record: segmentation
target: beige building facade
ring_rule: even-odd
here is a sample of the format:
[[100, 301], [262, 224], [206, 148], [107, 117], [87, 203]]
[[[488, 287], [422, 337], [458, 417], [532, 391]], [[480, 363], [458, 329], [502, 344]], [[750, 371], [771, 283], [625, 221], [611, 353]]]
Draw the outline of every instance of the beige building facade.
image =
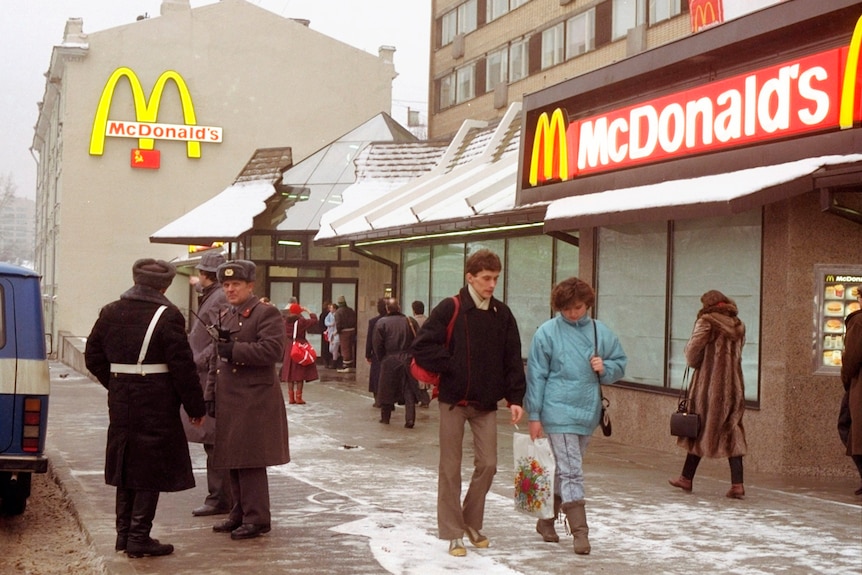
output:
[[[189, 0], [163, 0], [159, 16], [88, 34], [84, 22], [73, 18], [67, 22], [63, 43], [53, 49], [32, 146], [37, 160], [36, 268], [42, 275], [46, 326], [51, 335], [87, 336], [101, 306], [115, 298], [131, 285], [130, 265], [139, 257], [174, 259], [185, 256], [185, 247], [150, 244], [151, 234], [228, 187], [259, 147], [290, 146], [295, 163], [374, 115], [391, 110], [391, 85], [394, 77], [393, 48], [382, 47], [378, 55], [370, 54], [311, 30], [307, 22], [283, 18], [243, 0], [227, 0], [191, 10]], [[176, 281], [169, 294], [174, 301], [186, 302], [188, 288]]]

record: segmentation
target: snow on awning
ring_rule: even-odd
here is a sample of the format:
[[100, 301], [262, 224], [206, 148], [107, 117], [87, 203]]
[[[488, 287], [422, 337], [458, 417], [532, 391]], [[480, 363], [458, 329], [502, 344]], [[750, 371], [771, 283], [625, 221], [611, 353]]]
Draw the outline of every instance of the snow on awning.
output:
[[645, 221], [685, 219], [736, 214], [813, 190], [812, 173], [826, 166], [862, 162], [862, 154], [841, 156], [825, 156], [688, 179], [667, 181], [655, 184], [612, 190], [558, 199], [549, 204], [545, 218], [545, 231], [550, 232]]
[[196, 245], [208, 245], [214, 242], [235, 241], [243, 234], [252, 229], [254, 218], [266, 209], [266, 201], [276, 193], [271, 182], [258, 180], [233, 184], [214, 197], [165, 226], [150, 236], [151, 243], [166, 243]]

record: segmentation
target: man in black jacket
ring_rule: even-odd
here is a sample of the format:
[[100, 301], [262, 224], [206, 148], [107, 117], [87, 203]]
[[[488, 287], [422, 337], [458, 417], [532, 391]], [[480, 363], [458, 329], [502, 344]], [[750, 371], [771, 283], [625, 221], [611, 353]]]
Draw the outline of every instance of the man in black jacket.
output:
[[[492, 296], [502, 268], [499, 256], [484, 248], [471, 255], [465, 265], [467, 286], [461, 289], [457, 296], [460, 302], [448, 346], [446, 346], [448, 324], [457, 310], [453, 298], [447, 298], [435, 307], [419, 332], [412, 348], [416, 363], [427, 370], [440, 373], [439, 396], [440, 414], [439, 435], [440, 455], [438, 485], [438, 537], [450, 541], [449, 553], [454, 556], [467, 555], [462, 540], [464, 532], [476, 548], [487, 548], [491, 542], [482, 534], [485, 500], [497, 468], [496, 409], [500, 399], [507, 399], [513, 425], [521, 419], [526, 385], [518, 326], [510, 308]], [[461, 503], [461, 458], [465, 422], [469, 423], [472, 431], [475, 467], [466, 496]]]
[[200, 426], [205, 415], [204, 399], [181, 313], [164, 295], [175, 275], [174, 266], [161, 260], [140, 259], [133, 266], [134, 286], [122, 294], [119, 299], [103, 307], [86, 343], [85, 362], [88, 369], [108, 391], [109, 426], [107, 434], [105, 482], [116, 487], [116, 549], [132, 557], [168, 555], [173, 552], [173, 546], [151, 538], [150, 533], [160, 493], [189, 489], [195, 486], [188, 447], [180, 415], [180, 405], [184, 408], [192, 424]]

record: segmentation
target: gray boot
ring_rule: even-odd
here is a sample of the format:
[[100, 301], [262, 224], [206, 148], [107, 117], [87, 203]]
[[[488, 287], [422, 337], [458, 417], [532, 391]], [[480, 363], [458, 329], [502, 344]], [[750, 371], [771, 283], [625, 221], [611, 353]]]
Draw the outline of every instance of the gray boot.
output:
[[581, 500], [577, 501], [568, 502], [562, 505], [562, 511], [566, 516], [568, 523], [568, 527], [574, 538], [573, 544], [575, 553], [583, 555], [589, 554], [591, 550], [590, 544], [588, 538], [589, 529], [587, 523], [585, 508], [585, 502]]
[[554, 523], [560, 512], [562, 501], [559, 496], [554, 496], [554, 517], [547, 519], [538, 519], [536, 526], [536, 530], [543, 538], [544, 542], [559, 542], [559, 537], [556, 532], [554, 527]]

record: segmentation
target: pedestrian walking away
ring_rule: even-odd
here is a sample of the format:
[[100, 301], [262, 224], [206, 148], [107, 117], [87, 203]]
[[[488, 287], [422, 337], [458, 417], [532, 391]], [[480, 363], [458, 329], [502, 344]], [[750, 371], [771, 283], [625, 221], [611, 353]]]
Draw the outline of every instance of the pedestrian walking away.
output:
[[336, 330], [339, 337], [339, 342], [342, 361], [342, 367], [336, 370], [341, 373], [350, 373], [355, 372], [355, 364], [357, 317], [356, 311], [347, 304], [346, 299], [343, 295], [338, 297], [337, 302], [337, 308], [334, 314], [335, 324]]
[[410, 356], [409, 349], [417, 333], [418, 327], [414, 319], [403, 315], [398, 299], [390, 298], [385, 301], [385, 310], [387, 315], [376, 322], [372, 339], [374, 354], [380, 360], [380, 374], [378, 400], [381, 410], [380, 423], [388, 424], [396, 403], [405, 405], [405, 428], [413, 428], [415, 424], [415, 406], [419, 398], [418, 384], [410, 375], [408, 371]]
[[233, 506], [227, 519], [212, 528], [217, 533], [230, 533], [231, 538], [239, 540], [257, 537], [271, 530], [271, 514], [267, 467], [290, 462], [286, 410], [276, 365], [284, 357], [285, 329], [281, 313], [276, 306], [263, 304], [254, 293], [256, 266], [249, 260], [236, 260], [220, 265], [217, 274], [230, 306], [220, 319], [216, 378], [211, 378], [205, 394], [214, 409], [212, 413], [217, 418], [214, 467], [229, 469]]
[[369, 365], [369, 382], [368, 391], [371, 392], [374, 398], [373, 408], [379, 408], [378, 397], [378, 392], [380, 376], [380, 358], [375, 355], [373, 345], [373, 339], [376, 322], [387, 314], [386, 309], [386, 298], [379, 298], [377, 301], [377, 315], [368, 320], [365, 351], [365, 358]]
[[692, 491], [694, 475], [702, 457], [717, 458], [728, 458], [731, 476], [731, 487], [726, 494], [727, 498], [743, 499], [745, 495], [743, 476], [743, 457], [747, 451], [747, 443], [742, 421], [745, 408], [745, 394], [742, 370], [742, 351], [745, 341], [745, 325], [739, 318], [736, 303], [718, 290], [709, 290], [701, 296], [702, 307], [698, 312], [693, 331], [684, 349], [687, 364], [694, 369], [689, 388], [689, 411], [701, 415], [700, 431], [696, 438], [679, 437], [677, 444], [688, 452], [679, 478], [669, 480], [670, 484], [687, 492]]
[[[534, 440], [547, 434], [556, 461], [554, 511], [555, 517], [562, 511], [566, 517], [573, 539], [574, 553], [589, 554], [591, 550], [586, 512], [583, 465], [585, 451], [600, 420], [602, 401], [601, 384], [610, 384], [624, 377], [627, 358], [616, 335], [602, 322], [591, 318], [588, 312], [595, 304], [595, 292], [589, 284], [577, 278], [568, 278], [554, 287], [551, 296], [551, 306], [560, 314], [541, 325], [533, 338], [528, 358], [526, 404], [529, 420], [530, 438]], [[554, 518], [537, 520], [536, 530], [546, 542], [559, 542], [554, 526]]]
[[[522, 406], [526, 386], [518, 325], [510, 309], [493, 296], [502, 268], [499, 257], [488, 249], [481, 249], [468, 257], [465, 266], [467, 284], [457, 295], [460, 301], [451, 336], [447, 347], [447, 327], [455, 312], [454, 298], [446, 298], [435, 307], [417, 335], [411, 350], [417, 364], [428, 371], [440, 373], [439, 394], [439, 466], [437, 512], [439, 538], [449, 541], [449, 553], [454, 556], [466, 556], [463, 538], [465, 532], [475, 548], [487, 548], [491, 542], [482, 532], [486, 497], [497, 470], [497, 442], [496, 413], [498, 402], [506, 398], [513, 425], [524, 415]], [[461, 469], [465, 424], [470, 424], [473, 439], [474, 469], [466, 495], [461, 502]]]
[[195, 486], [188, 446], [181, 421], [180, 406], [184, 408], [193, 425], [200, 425], [206, 414], [203, 395], [185, 328], [185, 320], [179, 309], [164, 296], [176, 273], [173, 265], [161, 260], [139, 258], [132, 267], [134, 285], [117, 300], [103, 306], [87, 340], [84, 354], [86, 367], [108, 391], [109, 423], [105, 456], [105, 483], [116, 487], [116, 551], [124, 551], [130, 558], [169, 555], [175, 547], [150, 537], [160, 493], [186, 490]]
[[[217, 267], [226, 261], [222, 253], [206, 252], [196, 266], [199, 275], [193, 276], [195, 289], [198, 293], [198, 310], [192, 317], [189, 339], [202, 389], [206, 388], [208, 378], [213, 374], [217, 352], [212, 332], [219, 319], [220, 313], [226, 309], [228, 305], [222, 288], [217, 279]], [[207, 494], [202, 505], [191, 510], [194, 516], [208, 516], [228, 513], [232, 506], [228, 470], [214, 468], [212, 462], [214, 452], [215, 432], [215, 418], [205, 418], [203, 425], [197, 427], [190, 424], [187, 418], [183, 416], [183, 423], [188, 441], [202, 444], [206, 455]], [[186, 413], [181, 409], [181, 415]]]

